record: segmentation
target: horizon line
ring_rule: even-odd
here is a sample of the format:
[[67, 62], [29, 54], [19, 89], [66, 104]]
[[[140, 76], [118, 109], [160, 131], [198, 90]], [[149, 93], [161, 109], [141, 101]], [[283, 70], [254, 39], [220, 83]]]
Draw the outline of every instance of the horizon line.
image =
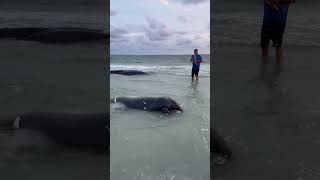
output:
[[[192, 56], [192, 53], [188, 54], [110, 54], [110, 56], [115, 55], [190, 55], [191, 54]], [[210, 55], [210, 52], [209, 54], [205, 53], [204, 54], [198, 53], [201, 55]]]

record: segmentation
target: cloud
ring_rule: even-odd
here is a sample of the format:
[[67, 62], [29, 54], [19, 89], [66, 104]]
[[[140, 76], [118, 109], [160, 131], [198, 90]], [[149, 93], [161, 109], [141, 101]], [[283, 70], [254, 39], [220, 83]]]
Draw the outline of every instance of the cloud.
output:
[[166, 25], [163, 23], [153, 18], [146, 17], [148, 18], [146, 19], [150, 28], [155, 29], [162, 29], [166, 28]]
[[146, 37], [148, 37], [150, 41], [161, 41], [166, 40], [171, 37], [175, 35], [185, 35], [188, 33], [185, 31], [173, 31], [169, 29], [168, 29], [166, 25], [160, 21], [156, 19], [147, 17], [147, 19], [146, 19], [148, 23], [147, 27], [145, 27], [145, 31]]
[[186, 4], [197, 4], [205, 2], [211, 2], [208, 0], [177, 0], [180, 2]]
[[198, 34], [194, 36], [194, 38], [195, 40], [202, 39], [202, 36]]
[[113, 10], [110, 10], [110, 16], [114, 16], [117, 15], [117, 12]]
[[152, 47], [159, 46], [159, 43], [155, 43], [151, 41], [150, 42], [148, 38], [143, 35], [138, 35], [140, 36], [136, 36], [133, 40], [135, 41], [133, 42], [139, 42], [140, 47]]
[[191, 43], [193, 42], [189, 39], [177, 39], [176, 44], [176, 45], [181, 46], [193, 44]]
[[165, 5], [168, 5], [169, 4], [168, 0], [160, 0], [160, 4], [161, 3]]
[[187, 35], [189, 33], [185, 31], [175, 31], [174, 34], [181, 35]]
[[164, 30], [161, 30], [153, 31], [149, 29], [146, 29], [146, 34], [150, 41], [160, 41], [167, 40], [171, 35], [170, 33]]
[[165, 24], [155, 19], [151, 18], [147, 18], [148, 25], [145, 29], [146, 36], [148, 37], [150, 41], [162, 41], [167, 39], [175, 33], [169, 31]]
[[188, 19], [183, 16], [179, 16], [177, 17], [178, 21], [179, 21], [183, 23], [186, 23], [190, 22]]
[[120, 40], [124, 40], [123, 37], [130, 32], [127, 32], [129, 31], [123, 28], [116, 27], [111, 25], [110, 28], [110, 35], [111, 41]]

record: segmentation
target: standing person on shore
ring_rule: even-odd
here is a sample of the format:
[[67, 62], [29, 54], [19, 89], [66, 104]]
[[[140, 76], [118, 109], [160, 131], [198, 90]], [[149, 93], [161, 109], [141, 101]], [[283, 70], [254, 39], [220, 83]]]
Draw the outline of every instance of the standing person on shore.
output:
[[194, 49], [194, 53], [191, 57], [190, 62], [192, 62], [192, 73], [191, 71], [192, 82], [194, 79], [194, 75], [196, 78], [197, 81], [198, 79], [198, 74], [200, 69], [200, 65], [202, 61], [202, 57], [198, 54], [198, 49]]

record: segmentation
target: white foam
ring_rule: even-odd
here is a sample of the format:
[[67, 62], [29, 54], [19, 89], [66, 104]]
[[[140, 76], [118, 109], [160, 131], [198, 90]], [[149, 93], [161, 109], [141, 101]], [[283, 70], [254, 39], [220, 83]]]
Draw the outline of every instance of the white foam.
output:
[[158, 70], [177, 69], [190, 69], [191, 66], [189, 65], [173, 65], [167, 66], [161, 65], [157, 66], [151, 65], [134, 65], [130, 64], [126, 65], [122, 64], [113, 64], [111, 65], [110, 66], [110, 70], [147, 70], [151, 71]]
[[[167, 65], [169, 66], [161, 65], [157, 66], [151, 65], [143, 65], [125, 64], [127, 65], [121, 64], [111, 64], [110, 66], [110, 70], [137, 70], [146, 72], [151, 73], [162, 73], [174, 75], [179, 76], [189, 76], [192, 68], [191, 64], [185, 65]], [[209, 66], [206, 64], [205, 64], [201, 66], [201, 75], [208, 76], [209, 76], [210, 72], [210, 66]]]

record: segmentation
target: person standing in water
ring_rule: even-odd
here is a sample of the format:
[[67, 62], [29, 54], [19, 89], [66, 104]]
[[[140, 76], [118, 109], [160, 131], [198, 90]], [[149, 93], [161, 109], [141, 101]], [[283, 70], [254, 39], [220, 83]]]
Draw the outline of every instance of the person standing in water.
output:
[[276, 60], [274, 72], [275, 76], [271, 85], [273, 87], [277, 86], [279, 76], [282, 71], [283, 57], [283, 51], [282, 46], [283, 36], [286, 25], [288, 9], [290, 4], [295, 2], [295, 0], [264, 0], [264, 14], [262, 27], [261, 32], [261, 40], [260, 42], [262, 55], [262, 59], [260, 68], [260, 72], [261, 80], [264, 80], [265, 78], [266, 65], [268, 61], [268, 48], [270, 40], [272, 39], [273, 45], [276, 49]]
[[194, 79], [194, 75], [196, 78], [197, 81], [198, 79], [198, 74], [200, 69], [200, 65], [202, 61], [202, 57], [198, 54], [198, 49], [194, 49], [194, 53], [191, 57], [190, 62], [192, 62], [192, 73], [191, 71], [192, 82]]
[[284, 31], [286, 26], [287, 16], [289, 5], [290, 4], [295, 2], [295, 0], [264, 0], [264, 14], [262, 27], [261, 34], [261, 42], [260, 42], [262, 53], [262, 59], [263, 63], [266, 63], [268, 54], [268, 50], [269, 42], [271, 39], [273, 41], [273, 45], [276, 49], [276, 59], [277, 65], [281, 65], [283, 61], [283, 54], [282, 43]]

